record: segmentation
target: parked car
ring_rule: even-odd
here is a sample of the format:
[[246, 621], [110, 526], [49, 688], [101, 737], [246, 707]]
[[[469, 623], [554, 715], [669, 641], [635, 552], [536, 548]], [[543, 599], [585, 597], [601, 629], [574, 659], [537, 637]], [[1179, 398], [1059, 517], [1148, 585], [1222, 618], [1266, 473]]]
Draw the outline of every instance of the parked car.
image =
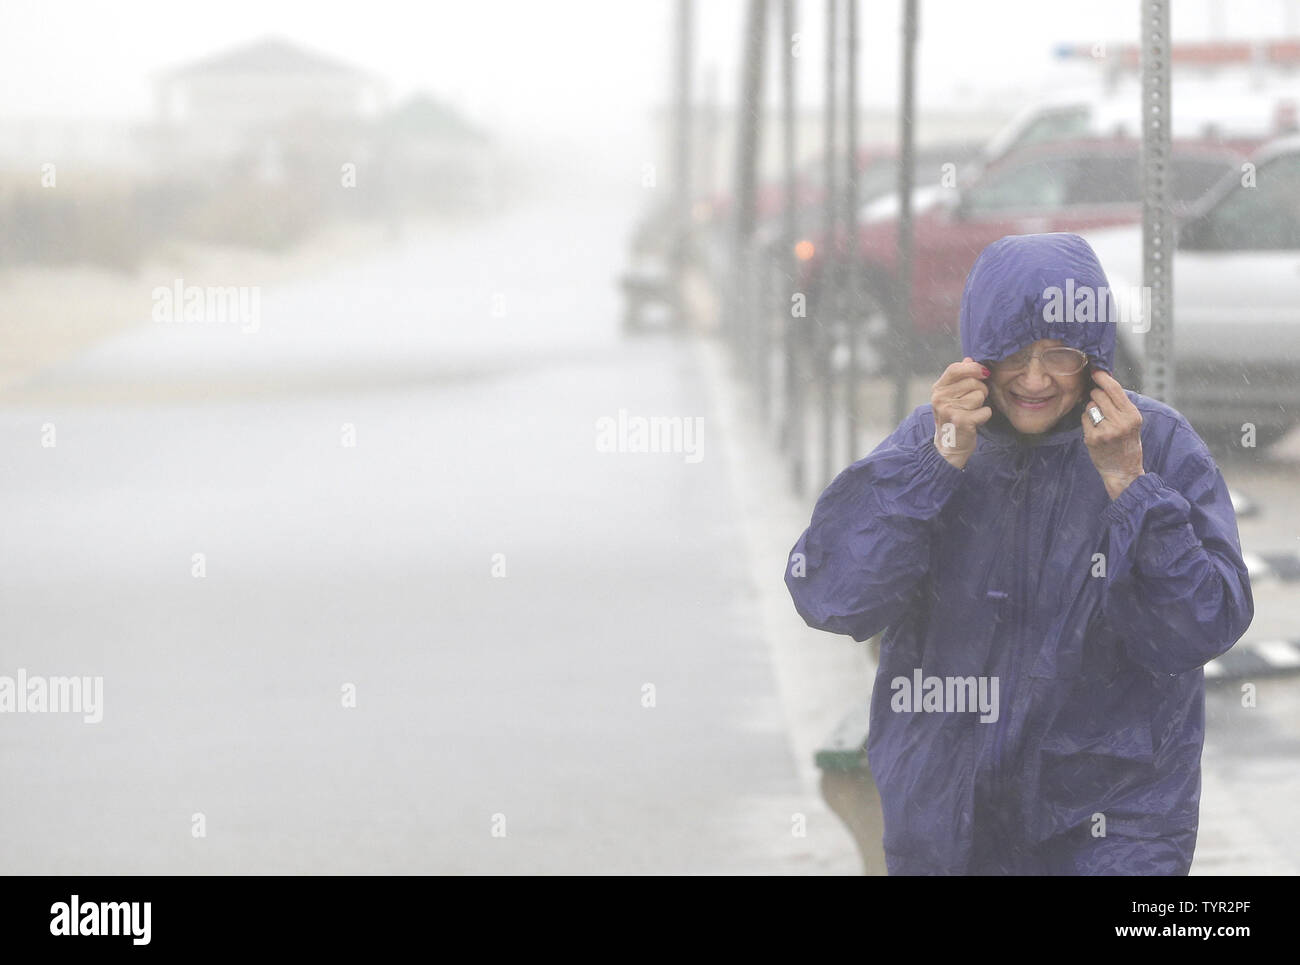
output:
[[[1239, 149], [1255, 150], [1266, 141], [1300, 131], [1300, 45], [1293, 39], [1234, 40], [1174, 41], [1168, 49], [1172, 88], [1172, 137], [1220, 142]], [[1092, 42], [1060, 45], [1053, 51], [1059, 60], [1075, 65], [1076, 84], [1048, 92], [1018, 111], [988, 143], [982, 153], [983, 164], [993, 163], [1012, 152], [1043, 141], [1094, 136], [1140, 136], [1141, 126], [1141, 47], [1135, 43], [1099, 44]], [[1094, 78], [1089, 84], [1082, 81], [1084, 75]]]
[[[1295, 130], [1300, 88], [1294, 78], [1260, 87], [1241, 81], [1195, 77], [1178, 79], [1174, 90], [1173, 138], [1204, 141], [1237, 150], [1252, 150], [1280, 134]], [[1040, 143], [1094, 137], [1140, 137], [1142, 127], [1140, 82], [1134, 77], [1101, 94], [1082, 89], [1057, 91], [1020, 110], [986, 145], [982, 154], [983, 164], [993, 164], [1013, 153]]]
[[[977, 155], [979, 145], [959, 142], [927, 145], [914, 151], [913, 180], [918, 197], [924, 197], [926, 192], [940, 183], [947, 167], [957, 172]], [[857, 196], [862, 211], [871, 211], [881, 204], [895, 204], [900, 167], [898, 155], [891, 150], [874, 152], [866, 163], [861, 163], [857, 183]], [[796, 235], [801, 238], [819, 232], [825, 224], [826, 200], [823, 164], [814, 178], [810, 178], [807, 196], [795, 213]], [[759, 245], [773, 253], [784, 248], [784, 227], [783, 208], [778, 205], [759, 225], [756, 235]]]
[[[898, 175], [898, 157], [895, 148], [883, 145], [867, 145], [859, 148], [857, 154], [857, 194], [860, 202], [866, 203], [896, 190]], [[820, 221], [826, 198], [825, 157], [817, 157], [804, 162], [795, 172], [795, 193], [797, 218], [804, 230], [812, 230]], [[914, 152], [914, 168], [918, 182], [929, 181], [933, 170], [935, 179], [943, 162], [961, 166], [977, 155], [980, 149], [978, 143], [959, 142], [922, 146]], [[760, 183], [756, 191], [756, 221], [761, 226], [779, 224], [785, 213], [785, 179], [777, 178]], [[725, 231], [732, 212], [733, 194], [728, 191], [696, 202], [696, 224]], [[835, 162], [837, 185], [843, 190], [843, 154]]]
[[[1140, 141], [1110, 138], [1043, 143], [1020, 152], [987, 169], [977, 181], [965, 188], [934, 185], [916, 196], [910, 327], [903, 331], [905, 358], [914, 372], [936, 371], [960, 356], [958, 327], [961, 296], [968, 271], [983, 248], [1004, 235], [1062, 231], [1080, 232], [1141, 221]], [[852, 266], [860, 302], [853, 307], [854, 316], [865, 321], [869, 341], [881, 361], [898, 358], [888, 318], [899, 310], [896, 198], [887, 197], [864, 207], [858, 234], [856, 260]], [[812, 256], [805, 262], [798, 282], [808, 296], [809, 316], [825, 327], [842, 328], [847, 313], [832, 295], [841, 290], [847, 269], [845, 235], [829, 246], [821, 237], [812, 239]], [[1197, 199], [1230, 171], [1238, 171], [1243, 155], [1223, 147], [1199, 142], [1175, 142], [1172, 166], [1173, 194], [1181, 208]]]
[[[1209, 443], [1227, 447], [1240, 444], [1247, 424], [1255, 428], [1255, 444], [1261, 448], [1277, 441], [1300, 421], [1300, 136], [1292, 136], [1267, 145], [1250, 160], [1253, 167], [1230, 173], [1179, 221], [1176, 257], [1173, 263], [1172, 338], [1175, 405]], [[1141, 226], [1084, 233], [1099, 256], [1113, 288], [1130, 294], [1130, 305], [1121, 307], [1120, 342], [1140, 369], [1145, 353], [1147, 320], [1140, 294], [1142, 282]]]

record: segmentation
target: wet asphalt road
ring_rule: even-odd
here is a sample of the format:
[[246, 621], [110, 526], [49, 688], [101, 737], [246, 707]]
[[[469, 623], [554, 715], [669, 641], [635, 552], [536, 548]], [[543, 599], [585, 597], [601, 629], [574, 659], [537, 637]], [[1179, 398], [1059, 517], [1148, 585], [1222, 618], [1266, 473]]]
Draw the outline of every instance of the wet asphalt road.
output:
[[[0, 734], [0, 868], [10, 873], [771, 872], [791, 869], [791, 816], [800, 794], [764, 642], [755, 627], [721, 459], [596, 451], [596, 419], [632, 413], [708, 418], [707, 399], [689, 351], [672, 339], [621, 340], [615, 276], [638, 198], [626, 192], [555, 197], [454, 237], [411, 239], [322, 278], [263, 291], [260, 329], [149, 324], [44, 374], [0, 408], [6, 553], [0, 555], [4, 673], [103, 675], [103, 722], [91, 725], [64, 714], [9, 715]], [[38, 444], [45, 423], [57, 427], [57, 447]], [[193, 577], [193, 553], [204, 553], [205, 577]], [[141, 280], [142, 306], [155, 280]], [[191, 833], [201, 813], [207, 836]]]

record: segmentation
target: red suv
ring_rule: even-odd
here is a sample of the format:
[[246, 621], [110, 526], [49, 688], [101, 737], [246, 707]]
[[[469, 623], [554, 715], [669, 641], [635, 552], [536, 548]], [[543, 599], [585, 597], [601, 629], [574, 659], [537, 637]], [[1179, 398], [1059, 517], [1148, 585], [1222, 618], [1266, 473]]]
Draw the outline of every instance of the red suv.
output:
[[[983, 247], [1005, 235], [1065, 231], [1075, 232], [1141, 221], [1140, 141], [1114, 138], [1045, 143], [1020, 151], [983, 171], [975, 182], [959, 189], [940, 186], [938, 170], [932, 186], [921, 185], [914, 198], [913, 323], [907, 348], [913, 371], [929, 373], [959, 358], [959, 308], [966, 277]], [[886, 316], [896, 309], [898, 259], [896, 201], [891, 198], [864, 207], [858, 233], [857, 280], [869, 337], [879, 352], [888, 333]], [[1238, 169], [1244, 158], [1235, 148], [1206, 142], [1175, 142], [1173, 147], [1172, 188], [1177, 212], [1204, 194], [1231, 169]], [[841, 328], [833, 319], [843, 314], [824, 294], [829, 273], [845, 269], [843, 229], [830, 256], [818, 239], [814, 239], [813, 256], [804, 262], [800, 282], [808, 297], [810, 317], [831, 329]]]

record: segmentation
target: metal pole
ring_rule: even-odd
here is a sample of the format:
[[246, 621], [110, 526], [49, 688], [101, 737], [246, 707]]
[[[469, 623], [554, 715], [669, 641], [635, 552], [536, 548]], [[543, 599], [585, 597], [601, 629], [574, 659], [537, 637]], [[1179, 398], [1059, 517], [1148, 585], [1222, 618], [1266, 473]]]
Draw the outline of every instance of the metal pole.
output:
[[710, 64], [704, 72], [704, 102], [702, 110], [702, 133], [698, 167], [700, 178], [700, 195], [710, 200], [714, 199], [717, 188], [716, 170], [718, 118], [718, 74], [716, 65]]
[[1143, 138], [1142, 145], [1143, 210], [1143, 261], [1144, 283], [1151, 293], [1150, 327], [1146, 335], [1143, 392], [1170, 405], [1174, 404], [1174, 369], [1172, 300], [1173, 282], [1174, 223], [1170, 213], [1170, 191], [1169, 176], [1171, 103], [1169, 49], [1170, 10], [1168, 0], [1141, 0], [1141, 53]]
[[858, 264], [857, 259], [858, 151], [857, 61], [858, 47], [857, 0], [845, 0], [847, 8], [846, 71], [846, 146], [847, 163], [844, 196], [844, 221], [846, 237], [845, 272], [842, 289], [848, 351], [844, 384], [848, 463], [856, 461], [858, 448], [858, 393], [859, 387], [857, 348], [859, 331]]
[[750, 315], [752, 276], [752, 242], [756, 217], [756, 187], [761, 95], [763, 74], [762, 65], [766, 20], [766, 0], [749, 0], [741, 83], [742, 96], [739, 108], [739, 135], [737, 143], [737, 181], [733, 245], [733, 285], [732, 310], [727, 321], [734, 357], [742, 359], [743, 326]]
[[904, 0], [900, 124], [898, 252], [898, 287], [895, 302], [898, 310], [891, 314], [890, 321], [893, 331], [892, 343], [897, 357], [893, 420], [896, 425], [907, 417], [908, 392], [912, 362], [910, 348], [914, 334], [911, 307], [913, 252], [913, 229], [912, 206], [914, 151], [915, 57], [917, 37], [917, 0]]
[[676, 103], [673, 183], [674, 191], [674, 244], [671, 261], [671, 288], [674, 301], [674, 326], [680, 330], [685, 328], [685, 275], [690, 254], [693, 221], [691, 208], [692, 186], [691, 182], [692, 110], [691, 70], [692, 56], [693, 0], [678, 0], [675, 83]]
[[[751, 241], [750, 263], [752, 280], [751, 288], [754, 298], [753, 306], [749, 316], [751, 320], [751, 360], [758, 416], [765, 427], [772, 411], [771, 388], [771, 358], [774, 322], [773, 307], [774, 296], [778, 289], [775, 274], [776, 266], [769, 250], [756, 246], [756, 238]], [[767, 55], [766, 28], [767, 9], [765, 3], [764, 47], [760, 54], [760, 73], [765, 76]], [[765, 110], [766, 89], [761, 85], [758, 106], [760, 112]], [[762, 144], [761, 129], [758, 144]]]
[[[792, 46], [795, 29], [795, 0], [782, 0], [782, 31], [785, 47], [782, 75], [783, 154], [785, 200], [782, 237], [784, 242], [781, 263], [792, 287], [798, 276], [798, 263], [794, 250], [797, 239], [796, 202], [795, 59]], [[796, 494], [802, 494], [806, 475], [805, 432], [800, 360], [801, 328], [807, 333], [807, 318], [795, 319], [790, 297], [794, 293], [787, 291], [783, 308], [784, 332], [783, 398], [785, 410], [783, 442], [790, 454], [791, 487]]]
[[821, 410], [822, 428], [821, 434], [822, 484], [829, 482], [833, 472], [833, 407], [834, 385], [831, 353], [834, 347], [832, 324], [838, 309], [836, 267], [836, 161], [835, 156], [837, 45], [837, 16], [838, 0], [827, 0], [826, 19], [827, 42], [825, 92], [825, 213], [824, 236], [827, 249], [822, 259], [823, 274], [820, 280], [821, 292], [820, 304], [817, 308], [820, 318], [817, 354], [822, 400]]
[[772, 408], [771, 391], [771, 358], [774, 322], [774, 303], [778, 288], [778, 281], [775, 275], [779, 262], [768, 248], [757, 247], [751, 253], [750, 261], [753, 279], [752, 286], [755, 298], [752, 314], [752, 364], [754, 368], [754, 382], [758, 415], [765, 426], [770, 417]]

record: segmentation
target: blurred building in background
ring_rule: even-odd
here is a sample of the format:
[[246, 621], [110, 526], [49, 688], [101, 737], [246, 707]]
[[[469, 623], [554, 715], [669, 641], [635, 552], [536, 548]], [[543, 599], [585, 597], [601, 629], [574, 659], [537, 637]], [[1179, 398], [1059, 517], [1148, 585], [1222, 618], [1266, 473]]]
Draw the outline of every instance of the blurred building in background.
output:
[[0, 120], [0, 220], [7, 226], [0, 240], [0, 265], [86, 263], [131, 271], [156, 246], [174, 240], [284, 250], [332, 222], [373, 218], [395, 230], [406, 219], [479, 216], [499, 205], [502, 160], [494, 137], [430, 94], [418, 91], [395, 104], [386, 79], [377, 72], [271, 37], [178, 66], [154, 77], [154, 117], [135, 121]]
[[287, 158], [298, 153], [313, 155], [330, 149], [359, 159], [366, 148], [366, 132], [387, 106], [386, 84], [378, 75], [325, 55], [312, 52], [277, 37], [256, 42], [164, 72], [154, 83], [156, 115], [151, 141], [155, 171], [161, 173], [206, 172], [210, 177], [225, 164], [249, 165], [263, 181], [281, 181], [287, 176]]

